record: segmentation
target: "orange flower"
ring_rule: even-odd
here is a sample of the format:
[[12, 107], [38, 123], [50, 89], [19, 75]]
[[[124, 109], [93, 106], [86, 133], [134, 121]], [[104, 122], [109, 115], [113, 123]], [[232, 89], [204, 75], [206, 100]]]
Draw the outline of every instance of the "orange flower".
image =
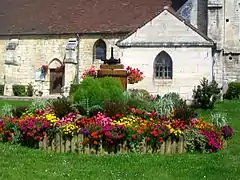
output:
[[96, 145], [99, 143], [96, 141], [94, 141], [93, 144]]

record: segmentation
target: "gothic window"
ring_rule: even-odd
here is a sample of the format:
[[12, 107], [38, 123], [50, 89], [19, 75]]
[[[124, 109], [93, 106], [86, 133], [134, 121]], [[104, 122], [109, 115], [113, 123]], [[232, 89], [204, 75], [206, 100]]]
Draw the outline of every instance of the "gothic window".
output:
[[172, 60], [170, 56], [164, 51], [160, 52], [157, 56], [154, 61], [154, 78], [157, 79], [172, 79], [173, 69], [172, 64]]
[[191, 2], [188, 2], [188, 3], [184, 5], [180, 8], [178, 12], [179, 12], [179, 15], [185, 19], [185, 20], [190, 21], [191, 17], [191, 13], [193, 6]]
[[100, 39], [97, 41], [96, 42], [93, 49], [95, 50], [93, 50], [94, 52], [94, 59], [92, 60], [105, 60], [106, 58], [106, 45], [104, 41]]

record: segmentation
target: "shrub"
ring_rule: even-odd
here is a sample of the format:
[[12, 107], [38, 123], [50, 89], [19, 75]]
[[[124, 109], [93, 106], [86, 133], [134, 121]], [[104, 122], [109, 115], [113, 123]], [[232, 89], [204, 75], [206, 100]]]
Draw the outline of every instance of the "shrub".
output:
[[80, 84], [71, 84], [70, 89], [69, 95], [71, 96], [72, 95], [80, 88]]
[[151, 103], [152, 97], [149, 92], [145, 91], [147, 90], [139, 89], [131, 89], [127, 92], [125, 92], [125, 101], [128, 106], [135, 107], [138, 109], [147, 111], [151, 111], [152, 109]]
[[173, 111], [175, 107], [174, 102], [173, 103], [172, 99], [168, 98], [159, 98], [154, 101], [153, 102], [153, 107], [156, 112], [158, 115], [159, 116], [166, 116], [166, 117], [173, 112]]
[[5, 104], [0, 110], [0, 118], [9, 117], [13, 117], [13, 112], [15, 108], [11, 105], [9, 104]]
[[18, 106], [20, 107], [15, 107], [17, 108], [13, 110], [13, 116], [16, 117], [20, 118], [22, 115], [22, 114], [26, 112], [28, 108], [27, 106]]
[[92, 117], [96, 115], [101, 112], [103, 112], [103, 108], [101, 106], [97, 105], [90, 107], [89, 110], [89, 114], [88, 112], [89, 117]]
[[31, 83], [30, 82], [27, 86], [27, 96], [32, 97], [33, 95], [33, 91], [34, 91], [33, 87]]
[[14, 96], [25, 96], [26, 94], [26, 86], [24, 85], [12, 85], [12, 88]]
[[240, 99], [240, 82], [232, 82], [228, 84], [228, 89], [225, 95], [224, 95], [226, 99]]
[[134, 97], [138, 97], [139, 99], [146, 100], [150, 101], [152, 98], [151, 94], [146, 90], [144, 89], [131, 89], [128, 91], [131, 96]]
[[213, 124], [213, 125], [219, 129], [220, 129], [225, 126], [227, 125], [227, 119], [226, 114], [220, 113], [211, 113], [211, 120]]
[[68, 98], [64, 97], [63, 97], [52, 101], [52, 105], [56, 116], [60, 118], [64, 117], [66, 114], [70, 114], [69, 113], [74, 111], [74, 107], [73, 109], [71, 102]]
[[213, 81], [209, 83], [207, 79], [206, 78], [202, 78], [204, 79], [200, 81], [200, 85], [197, 86], [197, 89], [194, 89], [193, 92], [193, 97], [197, 104], [199, 104], [201, 108], [206, 109], [210, 109], [214, 108], [214, 103], [215, 103], [220, 92], [220, 88], [218, 88], [218, 85], [216, 81]]
[[91, 77], [86, 77], [81, 83], [78, 90], [74, 93], [73, 97], [73, 101], [76, 102], [86, 101], [87, 100], [89, 104], [89, 107], [96, 105], [98, 105], [102, 106], [104, 101], [107, 100], [122, 100], [124, 97], [122, 87], [120, 81], [116, 79], [108, 77], [100, 78], [95, 79]]
[[29, 106], [28, 110], [31, 112], [35, 112], [37, 110], [43, 110], [47, 108], [47, 107], [51, 105], [50, 102], [44, 99], [37, 99], [33, 100], [31, 104]]
[[0, 85], [0, 95], [3, 96], [4, 94], [4, 85]]
[[198, 151], [203, 152], [207, 152], [206, 148], [207, 140], [203, 134], [200, 134], [198, 130], [194, 129], [189, 129], [185, 132], [184, 137], [184, 139], [186, 143], [186, 147], [187, 151], [191, 152]]
[[171, 92], [166, 94], [162, 97], [165, 98], [171, 99], [172, 103], [173, 101], [174, 106], [181, 106], [183, 102], [179, 94], [174, 92]]
[[76, 112], [82, 115], [87, 115], [87, 111], [86, 104], [81, 102], [76, 102], [71, 105], [71, 106], [74, 110]]
[[190, 108], [186, 103], [185, 101], [181, 100], [181, 101], [177, 107], [175, 108], [174, 113], [174, 119], [179, 119], [183, 121], [187, 122], [193, 118], [195, 118], [197, 115], [197, 113], [195, 113], [194, 109]]
[[126, 112], [127, 111], [125, 103], [122, 101], [105, 101], [104, 104], [104, 112], [105, 112], [107, 116], [111, 117], [117, 114], [121, 114]]

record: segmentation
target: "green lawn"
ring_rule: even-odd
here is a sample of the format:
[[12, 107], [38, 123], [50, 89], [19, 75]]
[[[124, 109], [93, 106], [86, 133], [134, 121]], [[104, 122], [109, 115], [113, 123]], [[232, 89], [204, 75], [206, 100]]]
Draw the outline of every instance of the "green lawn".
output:
[[[228, 113], [230, 123], [233, 127], [235, 131], [234, 137], [228, 149], [216, 153], [210, 154], [186, 153], [186, 154], [170, 156], [152, 155], [137, 155], [133, 154], [125, 155], [98, 156], [90, 155], [63, 154], [55, 153], [49, 153], [38, 150], [31, 149], [18, 146], [9, 145], [0, 143], [0, 179], [6, 180], [10, 180], [14, 179], [18, 180], [25, 179], [33, 180], [38, 179], [68, 179], [72, 180], [76, 179], [97, 180], [101, 179], [106, 180], [111, 179], [116, 180], [121, 179], [134, 179], [141, 180], [154, 179], [159, 180], [163, 179], [170, 180], [200, 180], [204, 179], [209, 180], [240, 180], [240, 101], [227, 101], [226, 102], [217, 104], [215, 110]], [[210, 111], [200, 111], [200, 114], [205, 117], [209, 116]]]
[[10, 100], [6, 100], [0, 99], [0, 108], [6, 104], [10, 104], [16, 106], [25, 106], [29, 105], [29, 101], [24, 101]]

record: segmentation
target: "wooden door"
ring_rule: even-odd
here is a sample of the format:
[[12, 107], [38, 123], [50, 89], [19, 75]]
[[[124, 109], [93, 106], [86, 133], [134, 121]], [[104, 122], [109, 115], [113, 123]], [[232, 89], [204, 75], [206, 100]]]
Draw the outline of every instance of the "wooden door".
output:
[[50, 69], [50, 94], [54, 94], [61, 93], [61, 89], [63, 86], [63, 80], [64, 74], [64, 70], [52, 69]]

